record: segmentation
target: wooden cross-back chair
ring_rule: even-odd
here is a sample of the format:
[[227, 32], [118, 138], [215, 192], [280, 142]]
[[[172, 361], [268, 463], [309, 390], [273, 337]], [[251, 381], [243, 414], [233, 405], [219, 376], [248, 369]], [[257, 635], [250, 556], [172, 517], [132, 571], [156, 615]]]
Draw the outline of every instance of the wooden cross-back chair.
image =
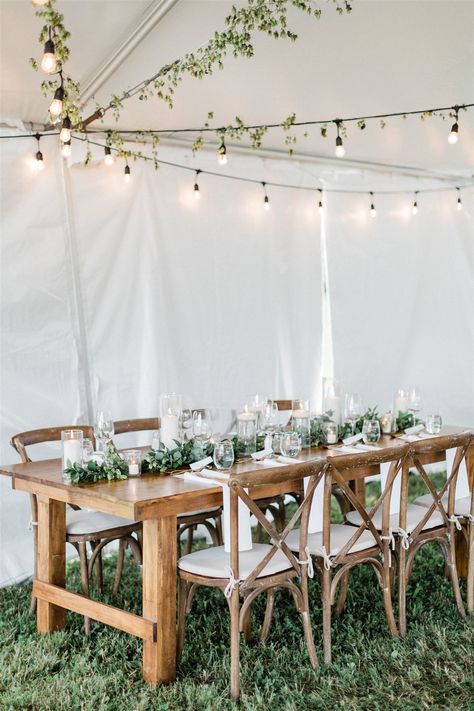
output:
[[154, 431], [160, 429], [160, 418], [156, 417], [149, 418], [142, 418], [130, 419], [114, 421], [114, 436], [131, 432], [133, 433], [145, 431]]
[[[325, 475], [323, 507], [323, 531], [308, 534], [308, 547], [315, 566], [321, 576], [322, 590], [324, 657], [326, 663], [331, 663], [331, 610], [336, 601], [336, 594], [339, 585], [339, 596], [335, 610], [337, 616], [342, 612], [346, 598], [350, 570], [358, 564], [368, 564], [373, 567], [382, 592], [386, 618], [390, 635], [399, 636], [393, 612], [390, 585], [392, 560], [391, 553], [390, 502], [394, 480], [401, 470], [410, 450], [407, 445], [387, 448], [378, 452], [342, 455], [329, 455], [328, 460], [329, 465]], [[366, 509], [350, 487], [350, 480], [357, 478], [362, 470], [383, 463], [390, 463], [388, 475], [379, 497], [370, 509]], [[331, 497], [335, 484], [353, 509], [359, 514], [360, 522], [357, 527], [331, 523]], [[374, 521], [378, 515], [382, 521], [379, 529]], [[289, 542], [295, 546], [297, 540]]]
[[[444, 435], [431, 439], [411, 443], [411, 464], [417, 471], [428, 493], [408, 505], [409, 466], [405, 467], [401, 491], [398, 556], [399, 602], [399, 625], [402, 636], [406, 631], [406, 590], [408, 581], [411, 574], [415, 555], [427, 543], [436, 542], [441, 548], [449, 575], [458, 612], [464, 619], [465, 611], [460, 591], [456, 560], [455, 543], [456, 529], [461, 527], [460, 521], [465, 517], [471, 525], [470, 535], [472, 544], [472, 522], [468, 519], [472, 512], [472, 495], [463, 499], [456, 499], [456, 486], [460, 466], [473, 439], [472, 433], [468, 432], [454, 435]], [[423, 464], [423, 456], [443, 453], [450, 449], [456, 449], [452, 467], [440, 489], [436, 489]], [[469, 591], [472, 606], [472, 580]], [[413, 514], [421, 511], [414, 519]]]
[[[324, 459], [301, 464], [263, 470], [258, 472], [231, 474], [228, 483], [230, 490], [230, 553], [226, 553], [224, 546], [198, 551], [182, 557], [178, 562], [179, 582], [178, 641], [178, 659], [181, 653], [184, 641], [185, 619], [190, 610], [194, 594], [198, 586], [214, 587], [222, 591], [228, 604], [230, 613], [231, 676], [231, 695], [238, 700], [240, 692], [240, 632], [244, 632], [246, 639], [250, 636], [250, 607], [258, 595], [265, 593], [267, 597], [267, 605], [260, 637], [261, 643], [265, 640], [269, 631], [276, 589], [288, 589], [293, 596], [297, 610], [301, 615], [309, 659], [315, 669], [318, 665], [311, 628], [308, 598], [308, 574], [312, 575], [311, 559], [307, 552], [307, 532], [309, 511], [314, 491], [322, 477], [327, 466]], [[288, 480], [297, 481], [309, 476], [307, 492], [298, 508], [282, 531], [278, 531], [274, 523], [268, 521], [258, 504], [250, 495], [253, 488], [263, 485], [276, 485]], [[239, 551], [238, 516], [239, 499], [246, 505], [269, 536], [270, 544], [254, 543], [251, 550]], [[299, 521], [300, 525], [297, 534], [299, 542], [297, 554], [293, 553], [285, 541]]]
[[[132, 546], [135, 556], [141, 560], [141, 549], [132, 534], [140, 529], [140, 524], [113, 515], [100, 512], [82, 510], [78, 507], [72, 506], [66, 510], [66, 542], [72, 544], [77, 550], [80, 560], [81, 584], [84, 595], [89, 596], [89, 579], [95, 566], [98, 588], [103, 593], [103, 583], [101, 559], [101, 552], [106, 545], [115, 540], [125, 541]], [[62, 431], [70, 429], [82, 430], [84, 437], [94, 440], [93, 430], [91, 426], [72, 425], [59, 427], [45, 428], [19, 433], [12, 437], [11, 444], [24, 463], [32, 461], [26, 449], [32, 445], [57, 441], [61, 439]], [[34, 561], [34, 574], [36, 578], [38, 504], [36, 495], [30, 493], [31, 519], [33, 531]], [[117, 563], [116, 578], [114, 585], [114, 594], [117, 590], [121, 572]], [[87, 635], [90, 630], [90, 618], [84, 618], [84, 627]], [[31, 596], [30, 613], [36, 610], [36, 597]], [[87, 542], [93, 552], [89, 561], [87, 553]]]

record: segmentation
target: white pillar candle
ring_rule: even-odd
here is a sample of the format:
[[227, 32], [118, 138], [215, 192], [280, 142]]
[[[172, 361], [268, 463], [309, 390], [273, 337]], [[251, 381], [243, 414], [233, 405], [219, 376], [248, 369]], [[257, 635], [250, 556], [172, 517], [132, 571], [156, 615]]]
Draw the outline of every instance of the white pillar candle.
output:
[[82, 463], [82, 442], [77, 439], [72, 439], [68, 440], [63, 440], [63, 468], [67, 468], [65, 467], [68, 466], [68, 460], [71, 464], [78, 463]]
[[238, 414], [237, 419], [240, 421], [251, 421], [256, 419], [255, 417], [255, 413], [251, 412], [243, 412]]
[[341, 413], [342, 409], [341, 404], [341, 397], [334, 395], [329, 395], [325, 397], [324, 404], [324, 413], [332, 411], [331, 419], [337, 424], [341, 424]]
[[395, 408], [394, 406], [395, 413], [395, 417], [396, 415], [397, 417], [400, 412], [407, 412], [408, 410], [408, 404], [409, 402], [407, 397], [400, 396], [395, 398]]
[[176, 447], [175, 439], [179, 441], [179, 420], [177, 415], [167, 414], [161, 417], [161, 441], [167, 448], [172, 449]]
[[298, 410], [294, 410], [292, 414], [293, 418], [302, 419], [307, 419], [310, 417], [310, 413], [308, 410], [300, 409]]

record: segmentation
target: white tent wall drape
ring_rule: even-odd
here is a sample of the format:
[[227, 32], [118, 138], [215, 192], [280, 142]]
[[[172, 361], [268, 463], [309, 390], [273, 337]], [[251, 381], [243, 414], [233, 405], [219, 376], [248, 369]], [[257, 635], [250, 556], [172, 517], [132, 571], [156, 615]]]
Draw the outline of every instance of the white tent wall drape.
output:
[[418, 195], [419, 212], [413, 217], [409, 195], [375, 196], [377, 216], [370, 217], [370, 195], [328, 195], [328, 263], [331, 294], [335, 370], [347, 389], [360, 392], [367, 405], [390, 409], [395, 388], [414, 384], [420, 387], [423, 397], [423, 411], [439, 411], [447, 423], [463, 425], [474, 425], [474, 246], [472, 216], [472, 190], [465, 197], [463, 211], [456, 211], [456, 192]]
[[[107, 169], [101, 161], [90, 165], [73, 164], [62, 180], [61, 160], [53, 138], [41, 141], [47, 168], [35, 176], [25, 161], [26, 141], [9, 139], [2, 142], [4, 221], [2, 243], [3, 361], [1, 463], [19, 461], [8, 442], [13, 433], [38, 427], [91, 421], [95, 406], [110, 408], [117, 419], [159, 414], [159, 393], [173, 390], [183, 393], [187, 405], [217, 407], [216, 430], [231, 425], [231, 410], [241, 406], [252, 392], [262, 390], [276, 397], [311, 397], [315, 403], [321, 377], [321, 270], [318, 214], [303, 192], [292, 191], [291, 201], [268, 192], [275, 204], [269, 213], [263, 212], [263, 186], [200, 175], [201, 198], [198, 203], [193, 197], [194, 172], [165, 167], [156, 173], [150, 164], [131, 163], [132, 181], [124, 184], [122, 164]], [[10, 481], [0, 476], [0, 585], [19, 580], [33, 571], [28, 497], [12, 491]], [[297, 167], [282, 161], [267, 167], [258, 158], [238, 157], [232, 161], [232, 172], [243, 175], [271, 173], [273, 179], [291, 183], [302, 179]], [[162, 156], [179, 161], [182, 150], [163, 149]], [[202, 156], [201, 167], [215, 168], [215, 156]], [[10, 195], [22, 195], [22, 203], [14, 203]], [[88, 405], [87, 390], [92, 393], [92, 408]]]

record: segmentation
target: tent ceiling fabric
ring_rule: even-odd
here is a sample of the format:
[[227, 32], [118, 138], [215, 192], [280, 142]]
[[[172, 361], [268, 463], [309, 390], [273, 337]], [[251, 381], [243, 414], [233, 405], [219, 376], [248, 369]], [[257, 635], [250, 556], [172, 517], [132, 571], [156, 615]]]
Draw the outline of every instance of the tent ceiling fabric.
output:
[[[154, 98], [145, 103], [135, 98], [127, 102], [118, 125], [122, 128], [173, 128], [203, 125], [210, 110], [214, 111], [214, 125], [228, 125], [237, 114], [247, 123], [279, 121], [294, 111], [300, 120], [426, 108], [472, 101], [474, 70], [474, 2], [461, 0], [420, 1], [386, 0], [377, 2], [357, 0], [350, 15], [338, 16], [332, 4], [321, 3], [323, 13], [319, 22], [292, 8], [289, 25], [300, 35], [296, 43], [256, 35], [253, 60], [228, 58], [224, 69], [201, 81], [186, 77], [176, 92], [175, 108], [171, 110]], [[422, 123], [419, 118], [391, 120], [384, 130], [371, 123], [364, 132], [351, 126], [346, 143], [346, 157], [418, 166], [455, 175], [471, 176], [474, 150], [474, 111], [461, 115], [459, 143], [454, 147], [447, 144], [448, 123], [436, 118]], [[94, 98], [100, 103], [151, 75], [163, 65], [204, 43], [216, 29], [222, 28], [232, 3], [225, 1], [178, 0], [99, 90]], [[85, 82], [120, 46], [157, 2], [127, 1], [118, 2], [62, 0], [58, 4], [71, 31], [69, 73]], [[40, 93], [40, 77], [29, 68], [27, 58], [41, 54], [37, 40], [40, 23], [27, 2], [2, 2], [2, 83], [4, 88], [3, 119], [45, 122], [47, 102]], [[301, 137], [295, 149], [308, 154], [333, 156], [334, 136], [323, 140], [313, 128], [308, 139]], [[276, 129], [265, 137], [266, 148], [283, 149], [283, 134]], [[95, 111], [94, 99], [85, 108], [86, 115]], [[115, 125], [109, 114], [104, 125]]]

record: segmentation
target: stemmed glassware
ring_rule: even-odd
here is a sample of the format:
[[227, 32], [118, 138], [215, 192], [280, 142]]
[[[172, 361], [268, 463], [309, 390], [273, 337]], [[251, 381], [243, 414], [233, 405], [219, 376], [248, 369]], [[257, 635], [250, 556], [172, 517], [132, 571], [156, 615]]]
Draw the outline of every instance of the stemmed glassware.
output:
[[197, 441], [204, 452], [206, 446], [210, 441], [212, 433], [212, 421], [210, 411], [206, 409], [193, 410], [193, 429], [194, 439]]
[[97, 412], [94, 427], [94, 434], [96, 441], [96, 447], [98, 451], [105, 451], [105, 445], [114, 437], [114, 422], [110, 411], [106, 410]]
[[193, 435], [193, 412], [189, 409], [183, 409], [181, 413], [180, 423], [182, 440], [185, 441], [192, 439]]
[[422, 405], [422, 401], [421, 394], [419, 388], [415, 387], [410, 387], [408, 390], [408, 411], [412, 413], [415, 420], [417, 414], [421, 409]]
[[351, 422], [351, 433], [354, 434], [356, 422], [360, 417], [362, 413], [362, 408], [360, 395], [357, 393], [346, 393], [345, 397], [344, 410], [344, 416], [345, 420]]
[[264, 407], [262, 412], [261, 421], [262, 429], [265, 434], [265, 438], [264, 449], [273, 450], [273, 435], [277, 430], [279, 425], [278, 414], [278, 408], [277, 404], [269, 400]]

